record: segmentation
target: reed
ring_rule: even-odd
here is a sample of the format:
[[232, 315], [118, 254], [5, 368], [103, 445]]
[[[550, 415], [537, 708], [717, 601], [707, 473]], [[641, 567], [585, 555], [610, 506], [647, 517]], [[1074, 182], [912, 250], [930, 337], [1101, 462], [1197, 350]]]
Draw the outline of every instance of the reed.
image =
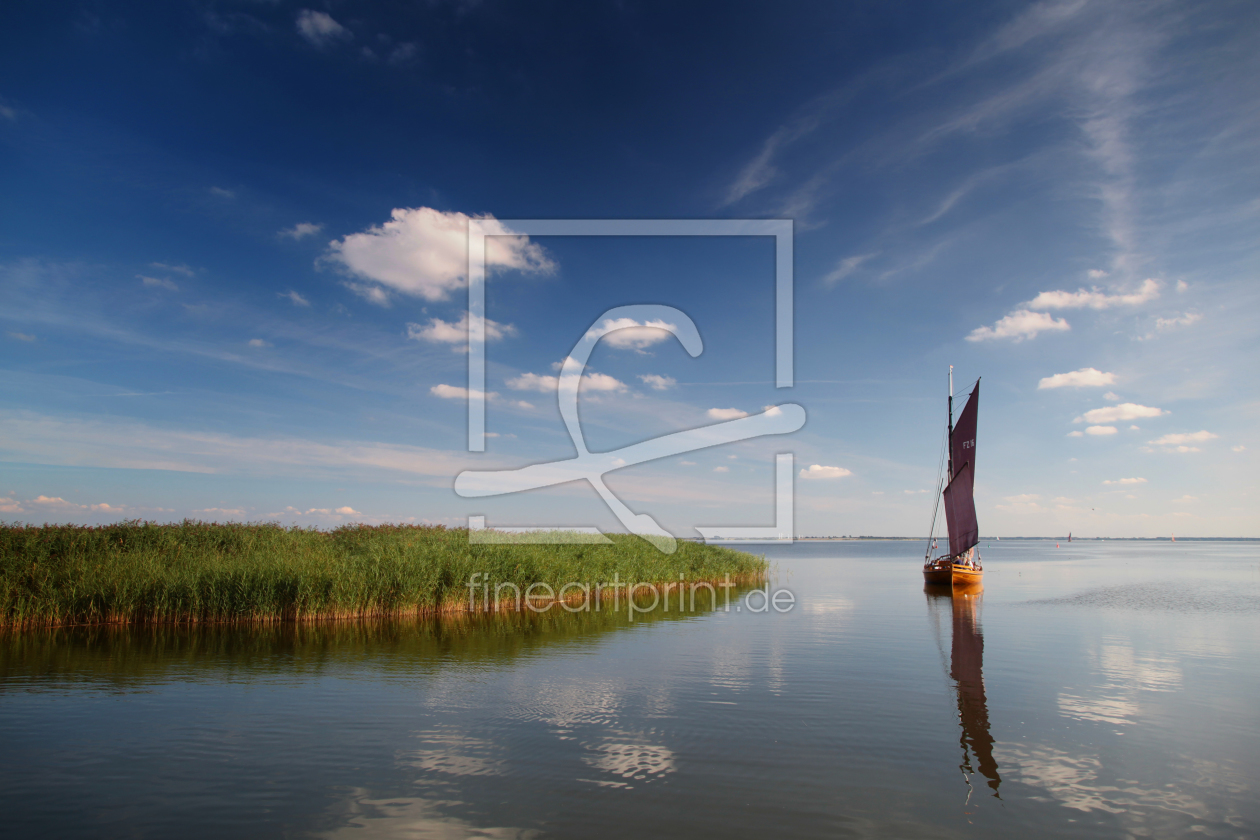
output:
[[610, 535], [612, 545], [469, 544], [467, 530], [400, 525], [348, 526], [331, 531], [265, 524], [221, 524], [187, 520], [177, 525], [135, 521], [95, 527], [63, 525], [32, 526], [0, 524], [0, 628], [100, 624], [163, 624], [290, 621], [434, 614], [469, 609], [469, 581], [476, 572], [496, 583], [513, 584], [524, 592], [531, 584], [546, 584], [556, 591], [569, 582], [609, 585], [614, 581], [654, 584], [725, 580], [746, 585], [763, 580], [768, 566], [762, 558], [728, 548], [681, 541], [675, 554], [665, 555], [635, 535]]

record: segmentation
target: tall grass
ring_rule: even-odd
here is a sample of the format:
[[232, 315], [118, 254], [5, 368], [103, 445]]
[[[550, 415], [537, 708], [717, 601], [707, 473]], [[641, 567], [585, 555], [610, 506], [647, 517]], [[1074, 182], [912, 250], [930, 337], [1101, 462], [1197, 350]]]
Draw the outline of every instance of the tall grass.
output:
[[15, 627], [121, 623], [168, 623], [277, 621], [435, 613], [469, 608], [469, 579], [478, 572], [494, 583], [513, 583], [523, 591], [531, 584], [544, 583], [557, 590], [566, 583], [609, 584], [615, 581], [661, 584], [680, 580], [754, 582], [765, 576], [764, 560], [729, 548], [680, 542], [676, 553], [666, 556], [636, 536], [611, 535], [612, 545], [469, 545], [467, 530], [408, 526], [346, 526], [330, 532], [269, 524], [219, 524], [186, 520], [178, 525], [132, 521], [102, 527], [0, 525], [0, 626]]

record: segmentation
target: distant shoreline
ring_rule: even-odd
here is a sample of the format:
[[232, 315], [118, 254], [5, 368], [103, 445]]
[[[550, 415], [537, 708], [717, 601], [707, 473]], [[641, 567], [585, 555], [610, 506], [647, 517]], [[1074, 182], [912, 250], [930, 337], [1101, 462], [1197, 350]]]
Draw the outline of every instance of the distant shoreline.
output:
[[[925, 542], [928, 537], [882, 536], [864, 536], [843, 536], [799, 536], [792, 539], [797, 542], [816, 541], [910, 541]], [[1174, 542], [1169, 537], [1079, 537], [1073, 536], [1071, 542], [1124, 541], [1155, 541]], [[1013, 537], [980, 537], [980, 542], [995, 541], [1047, 541], [1068, 542], [1067, 536], [1046, 537], [1032, 536], [1015, 536]], [[1260, 537], [1178, 537], [1175, 542], [1206, 541], [1247, 542], [1260, 542]], [[710, 542], [727, 542], [736, 543], [746, 541], [739, 538], [725, 538], [717, 537]]]

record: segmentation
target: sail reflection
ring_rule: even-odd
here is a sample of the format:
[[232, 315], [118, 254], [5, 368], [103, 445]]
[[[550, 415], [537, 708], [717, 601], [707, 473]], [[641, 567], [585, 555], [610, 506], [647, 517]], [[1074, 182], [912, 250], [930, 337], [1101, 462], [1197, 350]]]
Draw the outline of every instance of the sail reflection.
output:
[[979, 619], [979, 610], [983, 588], [978, 586], [967, 588], [941, 589], [930, 587], [925, 590], [933, 613], [949, 602], [952, 618], [952, 639], [949, 674], [955, 685], [961, 730], [962, 761], [960, 767], [969, 785], [971, 776], [978, 772], [985, 778], [995, 797], [1000, 798], [998, 790], [1001, 781], [993, 751], [994, 740], [991, 735], [983, 675], [983, 636]]

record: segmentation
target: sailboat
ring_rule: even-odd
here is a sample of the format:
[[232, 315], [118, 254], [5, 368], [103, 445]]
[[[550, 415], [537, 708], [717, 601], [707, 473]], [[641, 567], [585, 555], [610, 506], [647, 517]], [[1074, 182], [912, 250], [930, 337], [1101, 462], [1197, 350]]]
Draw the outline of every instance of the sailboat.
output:
[[[953, 365], [949, 370], [948, 424], [946, 442], [947, 471], [941, 477], [933, 513], [928, 549], [925, 553], [923, 572], [926, 583], [957, 586], [975, 585], [982, 580], [983, 570], [981, 559], [974, 549], [978, 542], [978, 525], [973, 495], [979, 386], [979, 378], [970, 393], [956, 424], [953, 418]], [[948, 534], [948, 553], [932, 559], [932, 536], [935, 532], [937, 516], [943, 500]]]

